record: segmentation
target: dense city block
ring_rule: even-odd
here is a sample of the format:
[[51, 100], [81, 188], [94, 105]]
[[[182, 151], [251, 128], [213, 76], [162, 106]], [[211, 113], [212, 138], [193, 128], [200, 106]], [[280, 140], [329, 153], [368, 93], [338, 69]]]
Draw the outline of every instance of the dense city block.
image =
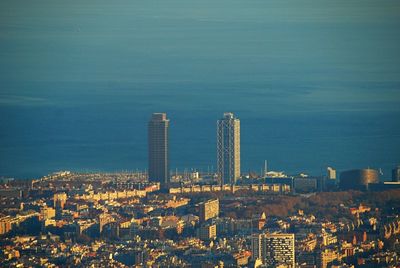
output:
[[[146, 173], [113, 173], [109, 174], [58, 172], [36, 180], [3, 179], [0, 190], [1, 204], [0, 232], [1, 236], [1, 264], [5, 267], [225, 267], [395, 267], [399, 263], [400, 241], [400, 190], [394, 189], [376, 191], [340, 190], [334, 182], [329, 189], [319, 189], [311, 182], [303, 182], [314, 179], [304, 176], [298, 177], [302, 182], [296, 182], [296, 177], [274, 178], [252, 178], [244, 176], [238, 180], [236, 185], [218, 185], [212, 174], [186, 173], [172, 175], [170, 189], [161, 189], [159, 183], [149, 182]], [[323, 181], [333, 180], [326, 176]]]

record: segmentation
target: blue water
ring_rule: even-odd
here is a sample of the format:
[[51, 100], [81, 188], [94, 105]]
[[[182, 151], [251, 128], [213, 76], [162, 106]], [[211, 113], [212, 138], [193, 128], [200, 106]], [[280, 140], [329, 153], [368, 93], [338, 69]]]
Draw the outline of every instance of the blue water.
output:
[[0, 176], [36, 177], [58, 170], [95, 171], [113, 171], [143, 169], [147, 167], [146, 124], [152, 112], [167, 112], [171, 122], [171, 169], [196, 168], [204, 170], [215, 164], [215, 124], [225, 111], [234, 112], [241, 120], [242, 171], [262, 169], [264, 159], [268, 159], [270, 168], [291, 173], [302, 171], [318, 175], [329, 165], [340, 170], [365, 167], [382, 168], [386, 177], [400, 159], [400, 2], [363, 0], [345, 1], [289, 1], [285, 0], [265, 1], [210, 0], [198, 1], [41, 1], [2, 0], [0, 4]]

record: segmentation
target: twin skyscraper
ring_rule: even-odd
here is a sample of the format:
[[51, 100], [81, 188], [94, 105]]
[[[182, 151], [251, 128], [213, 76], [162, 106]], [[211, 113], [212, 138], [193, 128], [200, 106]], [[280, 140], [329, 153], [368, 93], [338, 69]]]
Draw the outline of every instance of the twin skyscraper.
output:
[[[224, 113], [224, 117], [217, 121], [217, 174], [221, 184], [235, 184], [237, 179], [240, 177], [240, 120], [234, 117], [233, 113]], [[148, 154], [149, 180], [155, 182], [160, 182], [161, 189], [167, 187], [170, 181], [169, 162], [169, 120], [165, 113], [153, 113], [153, 114], [148, 124]]]
[[170, 177], [169, 170], [169, 120], [167, 118], [165, 113], [153, 113], [153, 114], [148, 124], [148, 158], [149, 162], [148, 166], [149, 170], [149, 180], [151, 181], [160, 182], [160, 186], [163, 188], [168, 185]]
[[217, 121], [217, 171], [222, 184], [235, 184], [237, 179], [240, 177], [240, 120], [234, 117], [233, 113], [224, 113], [224, 117]]

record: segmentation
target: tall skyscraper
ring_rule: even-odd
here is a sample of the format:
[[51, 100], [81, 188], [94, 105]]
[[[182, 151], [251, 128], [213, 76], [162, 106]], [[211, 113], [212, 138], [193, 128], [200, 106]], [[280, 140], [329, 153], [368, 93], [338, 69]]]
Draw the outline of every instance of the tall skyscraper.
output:
[[235, 184], [236, 180], [240, 177], [240, 120], [234, 117], [233, 113], [224, 113], [224, 117], [217, 121], [217, 167], [218, 175], [220, 176], [222, 184]]
[[253, 260], [259, 259], [264, 264], [270, 267], [277, 267], [281, 265], [285, 267], [295, 268], [295, 239], [294, 234], [268, 233], [264, 233], [262, 234], [253, 234], [251, 240], [252, 252], [252, 256]]
[[149, 170], [149, 181], [155, 182], [159, 182], [162, 189], [169, 183], [169, 161], [168, 138], [169, 120], [167, 118], [165, 113], [153, 113], [152, 117], [148, 124], [148, 148]]

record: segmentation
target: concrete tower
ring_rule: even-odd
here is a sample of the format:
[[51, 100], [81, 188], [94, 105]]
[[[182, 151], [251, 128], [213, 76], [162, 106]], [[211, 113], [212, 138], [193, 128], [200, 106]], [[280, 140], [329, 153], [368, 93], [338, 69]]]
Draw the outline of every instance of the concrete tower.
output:
[[234, 117], [233, 113], [224, 113], [224, 117], [217, 121], [217, 167], [218, 175], [220, 176], [222, 184], [235, 184], [236, 180], [240, 177], [240, 120]]
[[149, 181], [155, 182], [159, 182], [162, 189], [169, 183], [169, 157], [168, 138], [169, 120], [167, 118], [165, 113], [153, 113], [152, 117], [148, 124], [148, 149], [149, 171]]

